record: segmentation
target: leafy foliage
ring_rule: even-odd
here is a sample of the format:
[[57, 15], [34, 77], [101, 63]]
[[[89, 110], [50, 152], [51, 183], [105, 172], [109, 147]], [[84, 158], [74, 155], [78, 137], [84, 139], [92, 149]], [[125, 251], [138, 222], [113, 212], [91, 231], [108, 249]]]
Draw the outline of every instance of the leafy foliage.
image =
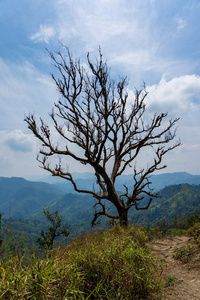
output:
[[169, 222], [164, 219], [161, 220], [156, 223], [156, 226], [159, 230], [163, 236], [165, 235], [168, 230], [169, 230], [170, 226]]
[[40, 222], [37, 220], [27, 220], [19, 218], [11, 218], [7, 219], [2, 219], [2, 237], [3, 241], [2, 248], [2, 260], [6, 261], [15, 256], [22, 257], [24, 256], [24, 260], [29, 259], [34, 252], [39, 252], [38, 247], [36, 243], [36, 239], [40, 232], [42, 228], [44, 228], [45, 224], [44, 222]]
[[171, 286], [174, 282], [174, 281], [178, 279], [174, 276], [170, 275], [169, 274], [168, 278], [167, 278], [165, 283], [166, 287], [167, 287]]

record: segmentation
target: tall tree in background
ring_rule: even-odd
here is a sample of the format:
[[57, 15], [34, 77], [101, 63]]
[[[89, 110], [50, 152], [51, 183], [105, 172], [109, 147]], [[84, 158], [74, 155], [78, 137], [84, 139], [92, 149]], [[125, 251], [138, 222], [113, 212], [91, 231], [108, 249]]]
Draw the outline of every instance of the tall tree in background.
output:
[[[167, 113], [159, 114], [155, 113], [148, 123], [145, 122], [146, 106], [145, 100], [148, 94], [145, 88], [135, 91], [134, 99], [129, 99], [127, 88], [127, 78], [121, 78], [118, 83], [111, 79], [107, 63], [103, 61], [101, 50], [99, 48], [99, 57], [93, 64], [88, 53], [87, 58], [88, 67], [86, 69], [81, 65], [80, 60], [74, 60], [68, 48], [64, 47], [66, 54], [58, 53], [54, 55], [51, 51], [49, 54], [60, 75], [59, 79], [52, 74], [53, 79], [61, 96], [50, 116], [60, 140], [62, 138], [63, 142], [58, 143], [48, 125], [41, 118], [39, 127], [36, 121], [35, 116], [31, 114], [25, 118], [29, 128], [42, 143], [42, 147], [37, 158], [43, 168], [48, 171], [54, 176], [58, 176], [72, 182], [76, 192], [91, 194], [96, 200], [94, 217], [92, 221], [92, 225], [99, 223], [97, 220], [99, 216], [104, 215], [110, 218], [119, 220], [121, 226], [128, 226], [128, 211], [133, 206], [138, 210], [148, 208], [153, 198], [158, 196], [150, 187], [149, 176], [155, 171], [167, 167], [162, 164], [163, 155], [180, 145], [179, 141], [173, 144], [169, 143], [176, 137], [176, 127], [172, 132], [171, 130], [177, 122], [178, 118], [166, 121]], [[98, 188], [97, 190], [83, 190], [78, 187], [71, 172], [65, 167], [61, 157], [69, 157], [82, 164], [91, 166], [94, 171]], [[119, 195], [116, 190], [116, 179], [124, 173], [127, 168], [131, 167], [132, 162], [133, 182], [133, 187], [131, 191], [124, 185], [124, 193]], [[135, 163], [142, 149], [150, 147], [154, 150], [153, 162], [148, 164], [147, 167], [137, 170]], [[107, 209], [107, 202], [112, 203], [116, 209], [117, 213], [112, 215]], [[140, 204], [145, 195], [149, 196], [148, 204], [143, 208]], [[52, 166], [51, 156], [59, 156], [58, 163]], [[73, 151], [75, 145], [80, 151]]]

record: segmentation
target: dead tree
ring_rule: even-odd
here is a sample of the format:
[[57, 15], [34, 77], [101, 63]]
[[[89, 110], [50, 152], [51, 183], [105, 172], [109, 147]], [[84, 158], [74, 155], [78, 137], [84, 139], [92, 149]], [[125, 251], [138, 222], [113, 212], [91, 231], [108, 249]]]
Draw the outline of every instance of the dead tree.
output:
[[[96, 200], [94, 217], [91, 225], [96, 225], [99, 216], [104, 215], [110, 218], [119, 220], [121, 226], [128, 226], [128, 210], [134, 206], [136, 210], [147, 209], [153, 198], [158, 196], [150, 187], [150, 174], [167, 166], [162, 164], [163, 155], [180, 145], [180, 141], [169, 143], [175, 138], [177, 118], [166, 121], [167, 113], [159, 114], [155, 113], [147, 125], [144, 119], [146, 111], [146, 98], [148, 93], [145, 88], [135, 91], [134, 99], [130, 99], [127, 90], [127, 78], [122, 78], [117, 82], [111, 79], [107, 63], [103, 61], [101, 50], [99, 48], [99, 57], [93, 64], [88, 53], [87, 58], [87, 70], [82, 66], [79, 60], [73, 58], [68, 48], [64, 47], [66, 54], [48, 52], [55, 66], [59, 72], [59, 78], [51, 74], [61, 96], [60, 100], [55, 104], [55, 108], [50, 115], [59, 138], [62, 138], [63, 142], [57, 143], [53, 140], [52, 131], [49, 126], [41, 118], [39, 127], [35, 115], [31, 114], [25, 118], [29, 128], [42, 143], [43, 148], [40, 150], [37, 158], [43, 168], [48, 171], [54, 176], [58, 176], [71, 182], [76, 192], [91, 194]], [[68, 168], [64, 168], [61, 157], [69, 157], [82, 164], [91, 166], [94, 171], [98, 188], [98, 192], [94, 190], [83, 190], [78, 187], [73, 177], [73, 173], [69, 172]], [[124, 194], [119, 195], [116, 190], [116, 179], [124, 173], [126, 169], [136, 162], [141, 150], [150, 147], [155, 150], [152, 164], [137, 170], [136, 165], [132, 167], [133, 181], [133, 187], [130, 191], [126, 185]], [[108, 212], [107, 205], [108, 201], [113, 204], [117, 211], [115, 215]], [[53, 167], [49, 164], [51, 156], [58, 156], [58, 162]], [[144, 208], [140, 205], [145, 195], [149, 195], [149, 202]], [[81, 151], [75, 153], [71, 149], [73, 144]]]

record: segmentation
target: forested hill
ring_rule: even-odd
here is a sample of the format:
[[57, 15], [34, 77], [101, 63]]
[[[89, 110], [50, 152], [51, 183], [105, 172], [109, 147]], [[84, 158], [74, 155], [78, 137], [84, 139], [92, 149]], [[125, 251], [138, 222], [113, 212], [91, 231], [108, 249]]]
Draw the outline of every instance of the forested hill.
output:
[[[152, 226], [162, 219], [166, 220], [172, 224], [174, 219], [175, 215], [180, 216], [186, 215], [188, 217], [194, 214], [200, 214], [200, 185], [179, 184], [181, 185], [176, 185], [168, 186], [163, 189], [159, 192], [160, 197], [154, 199], [148, 210], [137, 211], [133, 208], [130, 212], [129, 220], [131, 224], [133, 222]], [[48, 209], [54, 212], [57, 208], [62, 213], [68, 224], [81, 226], [81, 224], [85, 224], [88, 229], [93, 216], [93, 206], [96, 200], [86, 195], [81, 195], [67, 194], [47, 203], [44, 209]], [[36, 212], [31, 215], [31, 219], [42, 219], [42, 212], [40, 208]], [[102, 220], [108, 221], [106, 218]]]
[[131, 218], [135, 221], [133, 222], [145, 224], [152, 226], [162, 219], [166, 220], [172, 224], [176, 215], [180, 217], [181, 216], [183, 217], [184, 215], [188, 217], [196, 214], [200, 214], [200, 185], [179, 184], [181, 185], [176, 185], [168, 186], [163, 189], [159, 192], [160, 196], [159, 198], [154, 199], [150, 206], [148, 210], [144, 211], [136, 211], [132, 212]]
[[42, 182], [34, 182], [28, 181], [22, 178], [16, 177], [9, 178], [5, 177], [0, 177], [0, 212], [3, 212], [3, 217], [7, 218], [10, 216], [15, 216], [19, 218], [25, 218], [29, 216], [34, 211], [40, 208], [42, 209], [48, 202], [64, 194], [64, 192], [54, 185]]
[[[0, 177], [0, 212], [4, 212], [3, 217], [6, 218], [10, 216], [21, 218], [41, 219], [43, 208], [53, 211], [57, 210], [62, 213], [69, 224], [77, 224], [90, 223], [92, 219], [93, 207], [95, 203], [95, 199], [87, 195], [73, 194], [62, 184], [50, 184], [42, 182], [34, 182], [28, 181], [22, 178], [10, 178]], [[152, 218], [155, 222], [161, 218], [172, 220], [175, 214], [190, 213], [200, 211], [199, 205], [200, 201], [200, 176], [196, 176], [185, 173], [172, 173], [152, 176], [152, 181], [155, 186], [157, 181], [156, 191], [161, 186], [163, 187], [160, 192], [161, 198], [155, 199], [148, 210], [136, 212], [133, 210], [131, 213], [131, 219], [137, 222], [150, 222]], [[120, 178], [124, 180], [128, 187], [130, 184], [130, 175], [125, 175]], [[118, 182], [118, 191], [122, 190], [122, 186], [120, 186], [120, 182]], [[89, 181], [92, 179], [88, 176]], [[167, 186], [170, 184], [174, 184], [171, 186]], [[194, 186], [190, 184], [196, 184]]]
[[[52, 212], [58, 210], [59, 214], [63, 216], [63, 220], [70, 232], [69, 239], [87, 232], [91, 231], [91, 223], [93, 216], [95, 199], [87, 195], [73, 194], [69, 193], [53, 198], [58, 191], [52, 190], [50, 185], [40, 185], [40, 189], [33, 185], [26, 187], [30, 192], [29, 196], [26, 201], [25, 194], [22, 199], [18, 198], [19, 204], [16, 197], [27, 190], [24, 187], [18, 188], [23, 181], [19, 180], [17, 190], [15, 194], [11, 196], [11, 200], [16, 199], [12, 203], [11, 212], [12, 218], [6, 219], [6, 214], [3, 214], [2, 227], [2, 235], [5, 245], [18, 245], [23, 254], [27, 246], [30, 251], [34, 250], [36, 238], [40, 235], [41, 231], [47, 224], [46, 219], [42, 211], [43, 208]], [[159, 221], [164, 219], [173, 225], [175, 216], [182, 217], [189, 217], [195, 214], [200, 214], [200, 185], [180, 184], [166, 187], [160, 191], [160, 198], [154, 199], [148, 210], [136, 211], [133, 207], [129, 215], [129, 224], [135, 223], [144, 224], [148, 226], [154, 226]], [[104, 229], [109, 226], [109, 219], [103, 217], [101, 225], [94, 228], [94, 230]], [[36, 200], [43, 196], [48, 197], [43, 201]]]

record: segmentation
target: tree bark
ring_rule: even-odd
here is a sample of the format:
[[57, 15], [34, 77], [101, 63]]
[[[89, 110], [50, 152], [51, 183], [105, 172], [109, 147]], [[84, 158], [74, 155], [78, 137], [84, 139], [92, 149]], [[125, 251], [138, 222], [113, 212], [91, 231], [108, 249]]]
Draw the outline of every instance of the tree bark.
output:
[[119, 216], [120, 226], [125, 227], [125, 228], [128, 227], [128, 210], [124, 208], [123, 209], [122, 207], [120, 211], [117, 212], [119, 212]]

